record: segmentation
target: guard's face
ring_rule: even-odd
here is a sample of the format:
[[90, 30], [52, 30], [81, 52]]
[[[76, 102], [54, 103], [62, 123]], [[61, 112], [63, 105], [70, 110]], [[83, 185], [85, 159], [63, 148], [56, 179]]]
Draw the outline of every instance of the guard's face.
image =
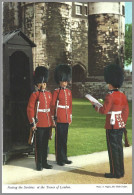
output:
[[111, 90], [116, 89], [110, 84], [108, 84], [108, 89]]
[[46, 89], [46, 83], [38, 83], [37, 87], [39, 88], [37, 89], [40, 89], [42, 85], [42, 90]]
[[60, 87], [66, 88], [65, 87], [67, 86], [68, 82], [66, 81], [60, 81]]

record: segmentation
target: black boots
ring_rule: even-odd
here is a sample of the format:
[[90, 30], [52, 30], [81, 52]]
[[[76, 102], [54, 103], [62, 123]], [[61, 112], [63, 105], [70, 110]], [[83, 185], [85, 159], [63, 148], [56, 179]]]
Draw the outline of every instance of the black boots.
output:
[[49, 163], [45, 163], [43, 166], [43, 168], [48, 169], [52, 169], [53, 167], [54, 166], [47, 164]]
[[71, 164], [73, 162], [69, 160], [65, 160], [64, 163], [67, 164]]
[[105, 176], [107, 178], [119, 178], [124, 177], [123, 173], [122, 175], [114, 175], [111, 173], [105, 173], [104, 177]]
[[60, 161], [56, 163], [60, 166], [64, 166], [66, 164], [64, 162], [60, 162]]
[[71, 164], [73, 162], [69, 160], [65, 160], [63, 161], [58, 161], [57, 164], [61, 166], [64, 166], [66, 164]]
[[42, 171], [44, 169], [42, 168], [48, 169], [52, 169], [53, 167], [53, 166], [48, 164], [48, 163], [43, 164], [45, 165], [37, 164], [36, 169], [38, 171]]
[[43, 169], [42, 165], [40, 164], [42, 163], [37, 163], [36, 168], [37, 171], [42, 171]]

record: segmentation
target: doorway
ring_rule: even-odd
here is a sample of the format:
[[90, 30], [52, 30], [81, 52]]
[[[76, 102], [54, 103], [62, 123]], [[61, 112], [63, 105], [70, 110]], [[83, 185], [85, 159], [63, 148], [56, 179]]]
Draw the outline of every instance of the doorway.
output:
[[24, 144], [28, 138], [29, 132], [28, 127], [27, 110], [27, 105], [30, 94], [30, 68], [29, 59], [25, 53], [21, 51], [15, 51], [9, 58], [10, 78], [10, 112], [11, 110], [10, 123], [11, 133], [12, 141], [14, 149], [20, 145]]
[[83, 82], [85, 79], [85, 69], [82, 65], [76, 64], [78, 65], [74, 65], [72, 69], [72, 82]]

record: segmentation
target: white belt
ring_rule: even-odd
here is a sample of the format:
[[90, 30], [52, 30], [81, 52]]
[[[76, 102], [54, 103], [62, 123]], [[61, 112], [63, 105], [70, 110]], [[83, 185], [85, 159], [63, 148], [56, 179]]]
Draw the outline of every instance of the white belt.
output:
[[48, 109], [38, 109], [38, 112], [50, 112], [50, 108]]
[[121, 111], [110, 111], [112, 112], [108, 112], [108, 114], [111, 114], [110, 123], [112, 125], [116, 124], [115, 123], [115, 114], [121, 114], [123, 112]]
[[62, 108], [67, 109], [70, 107], [68, 106], [66, 106], [58, 105], [58, 108]]

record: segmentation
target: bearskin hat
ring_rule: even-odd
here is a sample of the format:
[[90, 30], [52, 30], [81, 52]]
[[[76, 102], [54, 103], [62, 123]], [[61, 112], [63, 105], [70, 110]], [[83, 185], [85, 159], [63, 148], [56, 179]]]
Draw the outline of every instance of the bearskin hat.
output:
[[111, 84], [112, 86], [116, 88], [120, 88], [122, 86], [124, 78], [123, 70], [119, 64], [120, 63], [114, 63], [116, 64], [111, 64], [107, 65], [104, 69], [104, 77], [105, 81], [107, 84]]
[[38, 66], [35, 70], [34, 78], [34, 82], [35, 84], [42, 83], [47, 83], [48, 81], [48, 69], [43, 66]]
[[57, 84], [59, 84], [60, 81], [66, 81], [70, 82], [72, 77], [72, 70], [70, 66], [68, 65], [60, 64], [62, 65], [57, 65], [56, 69], [55, 67], [54, 77]]

